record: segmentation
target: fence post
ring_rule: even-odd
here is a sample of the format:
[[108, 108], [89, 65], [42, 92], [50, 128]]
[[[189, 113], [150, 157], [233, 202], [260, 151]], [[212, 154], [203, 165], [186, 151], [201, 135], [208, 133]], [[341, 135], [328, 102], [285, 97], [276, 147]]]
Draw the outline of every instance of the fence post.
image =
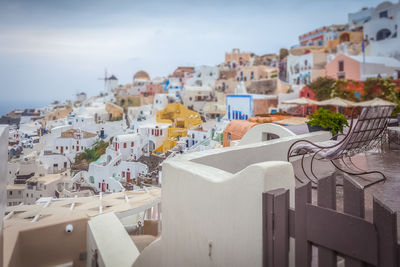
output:
[[310, 267], [311, 265], [311, 261], [312, 249], [311, 245], [307, 240], [307, 219], [306, 204], [311, 202], [311, 185], [309, 181], [308, 183], [296, 188], [295, 197], [295, 266]]
[[[317, 202], [318, 206], [332, 209], [336, 211], [336, 179], [334, 175], [319, 179], [318, 188]], [[337, 260], [336, 253], [333, 251], [323, 247], [318, 247], [318, 266], [335, 267], [337, 266]]]
[[[343, 207], [344, 213], [359, 217], [364, 218], [364, 214], [365, 210], [364, 205], [364, 192], [362, 188], [352, 180], [352, 178], [345, 174], [343, 180], [343, 194], [344, 202]], [[365, 266], [364, 263], [351, 257], [345, 257], [345, 267], [358, 267]]]
[[384, 205], [384, 204], [374, 197], [373, 202], [373, 221], [377, 231], [378, 235], [378, 266], [387, 267], [391, 267], [398, 266], [398, 257], [397, 232], [397, 217], [396, 213], [389, 208]]
[[275, 192], [274, 207], [274, 266], [278, 266], [287, 267], [289, 263], [289, 190], [282, 190], [279, 192]]
[[273, 209], [274, 195], [268, 192], [264, 192], [262, 195], [262, 218], [263, 248], [262, 246], [263, 252], [263, 257], [262, 261], [263, 267], [273, 267]]

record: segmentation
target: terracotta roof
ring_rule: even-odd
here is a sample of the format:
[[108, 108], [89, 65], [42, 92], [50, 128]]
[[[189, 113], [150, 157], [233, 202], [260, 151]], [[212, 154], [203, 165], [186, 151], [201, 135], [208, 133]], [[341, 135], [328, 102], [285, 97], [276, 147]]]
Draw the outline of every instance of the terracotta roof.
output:
[[249, 129], [259, 124], [257, 123], [248, 121], [240, 120], [232, 120], [227, 126], [225, 130], [226, 132], [231, 133], [232, 139], [232, 140], [236, 140], [241, 138]]

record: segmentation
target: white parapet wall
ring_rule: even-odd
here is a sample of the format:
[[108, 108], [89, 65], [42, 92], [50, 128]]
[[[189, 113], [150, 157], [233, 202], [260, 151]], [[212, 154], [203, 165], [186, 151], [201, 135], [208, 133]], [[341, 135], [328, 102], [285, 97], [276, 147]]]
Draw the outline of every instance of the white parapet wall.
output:
[[95, 217], [88, 222], [87, 241], [88, 254], [87, 267], [93, 266], [92, 264], [97, 261], [98, 267], [109, 266], [130, 267], [139, 255], [139, 251], [126, 231], [124, 227], [116, 215], [111, 212]]
[[[8, 139], [9, 129], [8, 125], [2, 125], [0, 128], [0, 214], [1, 218], [4, 218], [5, 209], [7, 200], [6, 199], [6, 192], [7, 194], [6, 188], [8, 173]], [[3, 219], [1, 219], [0, 222], [0, 267], [3, 263]]]
[[[228, 148], [197, 152], [174, 157], [163, 163], [162, 224], [162, 236], [145, 249], [132, 266], [138, 267], [151, 266], [262, 266], [262, 192], [280, 188], [286, 188], [290, 190], [290, 206], [293, 207], [295, 182], [292, 165], [285, 161], [288, 148], [295, 140], [306, 139], [312, 141], [323, 141], [331, 138], [329, 133], [320, 132], [311, 134], [296, 136], [291, 136], [260, 143]], [[294, 253], [293, 244], [290, 253]]]

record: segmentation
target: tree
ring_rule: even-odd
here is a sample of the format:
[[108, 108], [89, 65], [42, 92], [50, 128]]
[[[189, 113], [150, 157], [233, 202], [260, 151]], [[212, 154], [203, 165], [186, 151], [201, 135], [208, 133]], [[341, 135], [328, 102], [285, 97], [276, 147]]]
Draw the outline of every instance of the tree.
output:
[[397, 106], [393, 113], [395, 114], [400, 112], [400, 107], [399, 90], [396, 85], [391, 78], [383, 78], [379, 77], [377, 78], [369, 78], [365, 81], [364, 86], [364, 100], [369, 100], [378, 97], [382, 98], [386, 100], [397, 104]]
[[341, 80], [336, 80], [332, 87], [331, 97], [337, 97], [348, 100], [354, 101], [358, 101], [358, 100], [354, 93], [354, 89], [358, 86], [359, 83], [352, 80], [339, 79]]
[[284, 48], [281, 48], [279, 54], [280, 60], [284, 59], [287, 55], [288, 57], [289, 52], [288, 49]]
[[315, 94], [318, 101], [326, 100], [327, 99], [331, 98], [332, 91], [334, 88], [335, 80], [328, 77], [319, 77], [318, 79], [313, 82], [308, 85], [308, 86]]

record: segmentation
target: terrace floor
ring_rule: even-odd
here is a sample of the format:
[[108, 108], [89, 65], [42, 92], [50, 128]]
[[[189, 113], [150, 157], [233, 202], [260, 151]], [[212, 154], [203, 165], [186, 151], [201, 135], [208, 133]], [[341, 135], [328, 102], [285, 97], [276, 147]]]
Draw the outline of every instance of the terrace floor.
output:
[[[376, 197], [394, 211], [397, 212], [398, 220], [398, 237], [400, 241], [400, 147], [397, 147], [390, 150], [388, 148], [378, 149], [357, 155], [352, 158], [354, 163], [358, 166], [363, 169], [381, 171], [386, 175], [387, 179], [385, 182], [381, 182], [366, 188], [365, 191], [365, 216], [367, 220], [372, 220], [372, 205], [373, 197]], [[343, 174], [341, 171], [335, 170], [330, 162], [315, 161], [314, 169], [318, 178], [334, 175], [336, 176], [338, 186], [336, 187], [337, 195], [337, 210], [343, 210], [343, 191], [341, 186], [343, 179]], [[363, 180], [361, 177], [350, 176], [361, 185], [366, 185], [375, 180], [380, 178], [381, 176], [377, 174], [373, 174], [369, 175], [365, 175]], [[300, 160], [293, 163], [295, 173], [300, 180], [309, 181], [302, 172]], [[312, 199], [315, 204], [317, 197], [316, 189], [313, 189], [313, 194]], [[309, 171], [310, 159], [306, 159], [304, 166]]]

